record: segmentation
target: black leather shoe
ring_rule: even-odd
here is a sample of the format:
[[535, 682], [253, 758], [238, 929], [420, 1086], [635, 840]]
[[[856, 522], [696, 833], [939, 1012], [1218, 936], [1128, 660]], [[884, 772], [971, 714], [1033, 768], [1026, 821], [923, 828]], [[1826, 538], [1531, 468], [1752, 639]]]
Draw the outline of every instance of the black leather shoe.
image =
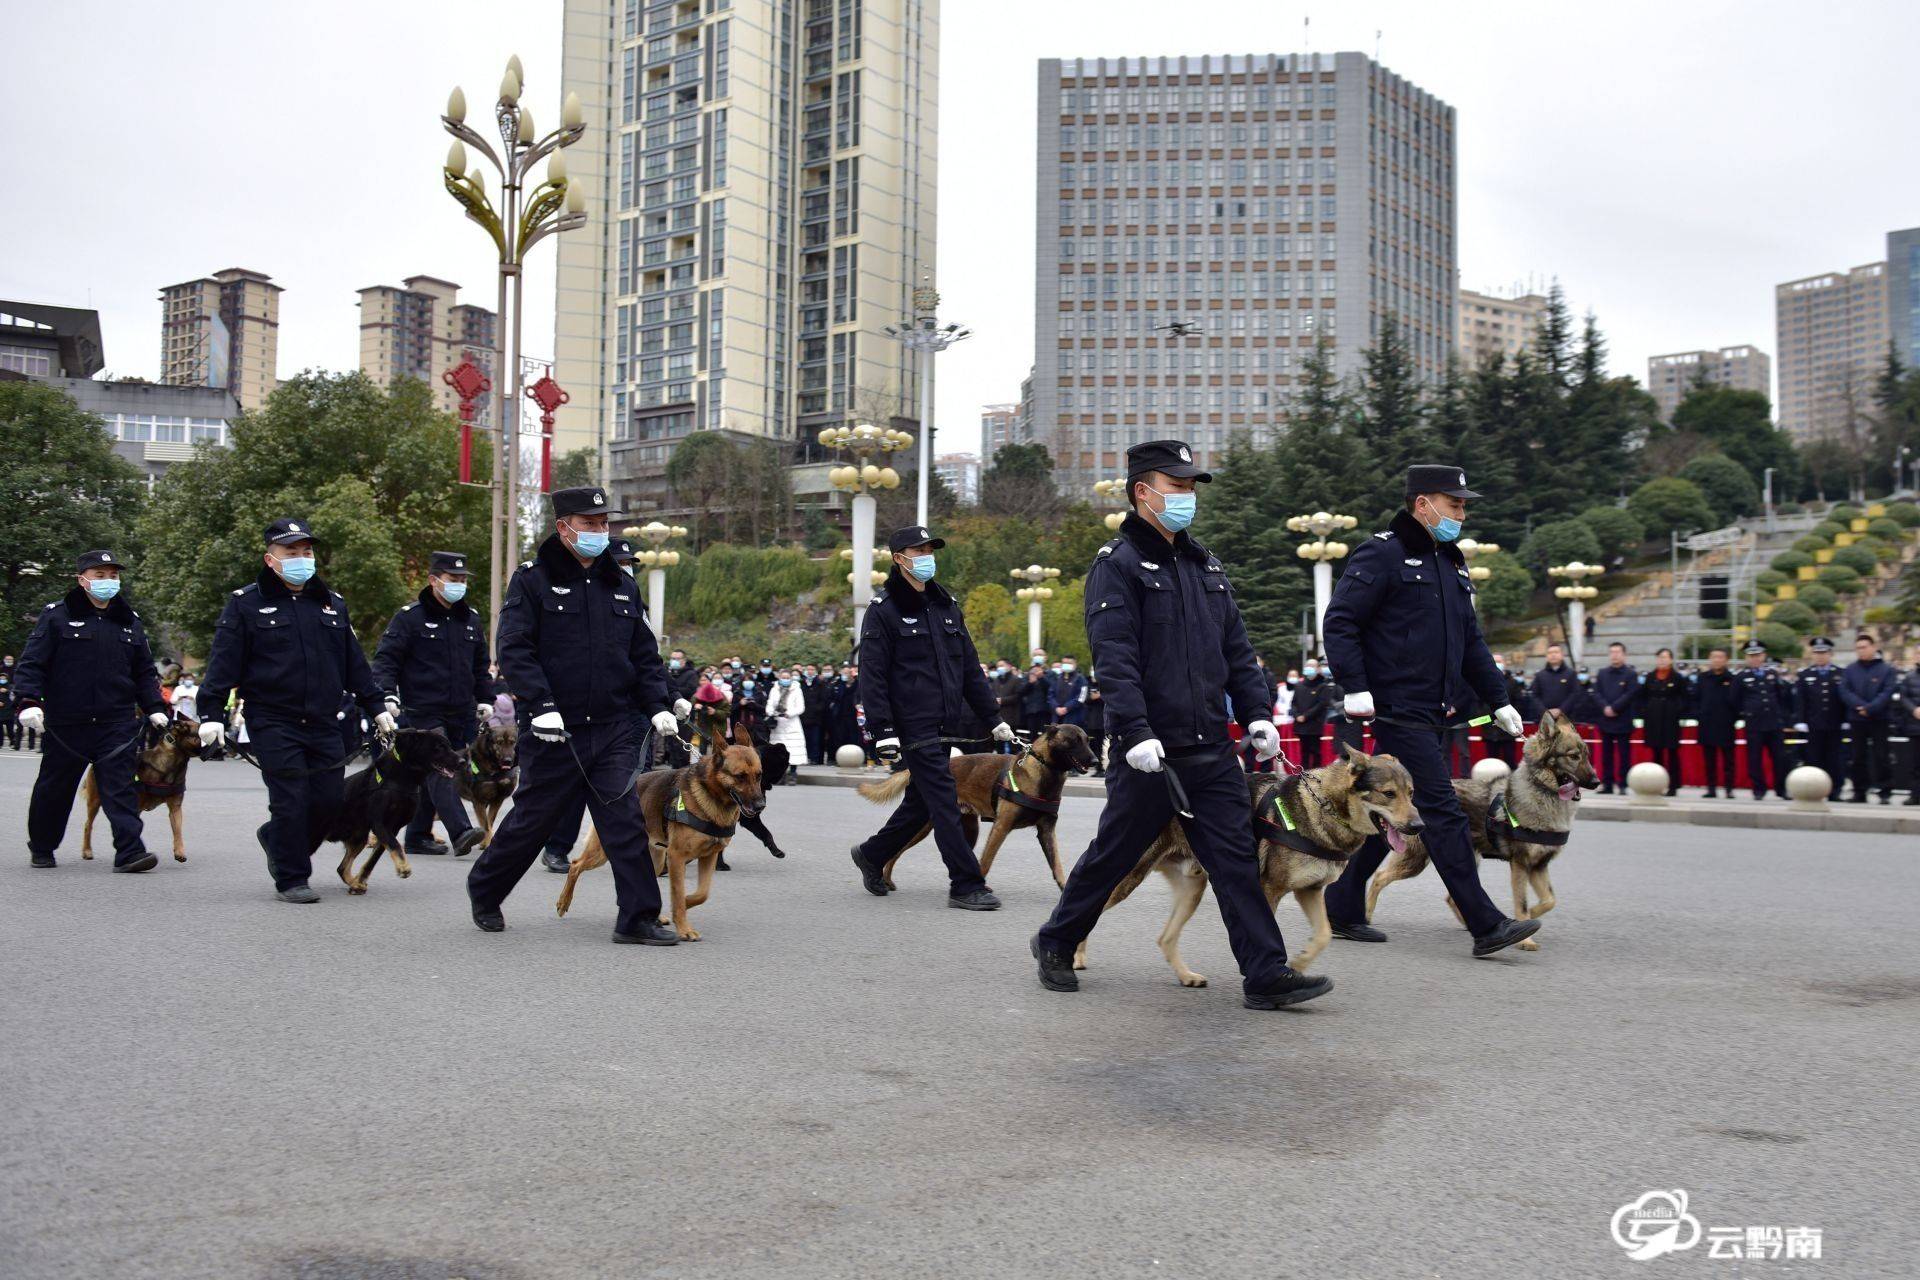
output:
[[138, 873], [152, 870], [157, 864], [157, 857], [150, 852], [128, 863], [122, 864], [116, 863], [113, 868], [115, 872], [128, 873]]
[[1330, 922], [1330, 927], [1334, 936], [1361, 942], [1382, 943], [1387, 941], [1387, 934], [1365, 922], [1346, 923]]
[[499, 908], [481, 909], [477, 905], [472, 907], [472, 920], [478, 928], [486, 932], [502, 932], [505, 928], [504, 916]]
[[485, 834], [480, 827], [471, 827], [460, 835], [452, 844], [454, 856], [464, 856], [483, 840]]
[[1048, 990], [1060, 992], [1075, 992], [1079, 990], [1077, 974], [1072, 967], [1072, 957], [1065, 954], [1043, 949], [1037, 933], [1030, 941], [1030, 951], [1038, 962], [1038, 975], [1040, 984]]
[[50, 853], [30, 853], [31, 867], [47, 869], [56, 867], [57, 863], [54, 855]]
[[570, 856], [568, 852], [551, 848], [545, 848], [541, 854], [541, 862], [548, 872], [560, 874], [566, 874], [570, 869]]
[[450, 853], [450, 846], [443, 842], [435, 840], [428, 840], [423, 842], [407, 842], [404, 847], [407, 856], [442, 856]]
[[1248, 990], [1243, 993], [1243, 1004], [1250, 1009], [1271, 1010], [1307, 1001], [1328, 993], [1333, 987], [1332, 979], [1321, 975], [1306, 975], [1290, 968], [1285, 970], [1279, 984], [1257, 991]]
[[314, 904], [320, 902], [320, 896], [307, 884], [298, 884], [277, 891], [278, 898], [283, 901], [298, 904]]
[[962, 895], [950, 895], [948, 903], [950, 908], [978, 911], [989, 911], [1001, 909], [1001, 900], [989, 889], [982, 888]]
[[680, 940], [673, 928], [664, 922], [657, 920], [642, 923], [637, 933], [629, 934], [616, 931], [611, 934], [611, 940], [618, 944], [632, 944], [650, 946], [676, 946]]
[[1863, 804], [1867, 803], [1867, 796], [1863, 794], [1855, 794], [1849, 798], [1849, 802], [1855, 804]]
[[271, 853], [267, 837], [268, 828], [270, 824], [263, 823], [256, 830], [256, 839], [263, 852], [267, 854], [271, 864]]
[[851, 850], [852, 861], [860, 873], [863, 885], [868, 892], [876, 896], [885, 896], [890, 892], [882, 869], [871, 865], [862, 856], [860, 847], [856, 845]]
[[1532, 936], [1540, 928], [1540, 920], [1518, 920], [1508, 919], [1489, 934], [1474, 936], [1473, 953], [1475, 957], [1485, 957]]

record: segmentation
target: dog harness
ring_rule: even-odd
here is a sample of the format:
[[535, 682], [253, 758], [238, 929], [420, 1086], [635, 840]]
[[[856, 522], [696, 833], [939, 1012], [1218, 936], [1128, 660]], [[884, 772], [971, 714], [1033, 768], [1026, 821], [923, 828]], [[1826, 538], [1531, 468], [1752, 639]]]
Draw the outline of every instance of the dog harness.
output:
[[993, 791], [993, 797], [996, 804], [1002, 799], [1023, 808], [1049, 815], [1058, 815], [1061, 805], [1060, 799], [1048, 800], [1026, 794], [1021, 791], [1015, 765], [1009, 765], [1001, 777], [996, 781]]
[[184, 777], [174, 783], [158, 782], [150, 782], [142, 777], [137, 766], [135, 776], [136, 787], [141, 795], [155, 797], [166, 797], [183, 794], [185, 790]]
[[497, 783], [505, 781], [514, 771], [517, 766], [510, 765], [502, 768], [496, 772], [482, 773], [477, 762], [469, 758], [469, 772], [476, 780]]
[[1492, 797], [1487, 816], [1487, 835], [1490, 844], [1498, 848], [1509, 842], [1557, 847], [1566, 845], [1570, 835], [1569, 831], [1554, 831], [1521, 827], [1508, 807], [1504, 789]]
[[702, 817], [688, 808], [683, 794], [676, 788], [666, 814], [668, 821], [679, 823], [708, 836], [720, 839], [727, 839], [733, 836], [736, 829], [735, 824], [720, 825]]
[[[1254, 817], [1255, 832], [1261, 841], [1270, 841], [1308, 855], [1335, 862], [1343, 862], [1350, 859], [1351, 853], [1334, 850], [1316, 843], [1298, 831], [1276, 788], [1256, 811]], [[1265, 862], [1264, 853], [1261, 858], [1262, 870]]]

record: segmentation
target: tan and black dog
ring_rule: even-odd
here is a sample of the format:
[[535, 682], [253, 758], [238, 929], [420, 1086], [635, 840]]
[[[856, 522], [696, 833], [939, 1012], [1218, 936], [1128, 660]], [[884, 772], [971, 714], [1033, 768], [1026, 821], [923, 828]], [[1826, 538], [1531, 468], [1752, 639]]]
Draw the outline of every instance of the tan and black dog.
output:
[[[681, 941], [698, 941], [702, 935], [688, 924], [687, 912], [708, 900], [716, 864], [731, 839], [742, 816], [758, 815], [765, 807], [761, 761], [745, 726], [736, 728], [733, 743], [706, 752], [698, 761], [683, 768], [653, 770], [639, 777], [630, 802], [638, 805], [647, 831], [656, 874], [665, 869], [670, 879], [672, 925]], [[608, 860], [595, 830], [590, 832], [586, 847], [572, 858], [567, 879], [556, 904], [558, 915], [567, 914], [579, 876]], [[698, 863], [698, 883], [692, 895], [686, 891], [686, 864]]]
[[[1092, 746], [1083, 729], [1072, 725], [1048, 725], [1039, 732], [1020, 755], [970, 754], [952, 757], [948, 764], [956, 782], [963, 832], [971, 848], [983, 818], [993, 823], [979, 860], [983, 877], [989, 874], [1003, 842], [1012, 832], [1032, 826], [1057, 886], [1065, 885], [1066, 876], [1054, 842], [1063, 785], [1067, 776], [1091, 768], [1096, 761]], [[897, 801], [911, 782], [911, 770], [898, 770], [882, 781], [861, 785], [859, 792], [877, 805]], [[929, 834], [931, 825], [923, 826], [882, 869], [888, 888], [894, 888], [892, 870], [902, 854]]]
[[513, 725], [497, 726], [482, 726], [474, 741], [461, 752], [463, 763], [459, 778], [459, 794], [472, 805], [476, 819], [484, 834], [476, 848], [483, 850], [489, 845], [498, 813], [517, 788], [517, 730]]
[[[1556, 905], [1547, 867], [1567, 842], [1582, 787], [1597, 787], [1599, 780], [1591, 766], [1587, 746], [1573, 722], [1560, 711], [1547, 710], [1526, 745], [1518, 768], [1497, 782], [1455, 778], [1453, 785], [1468, 818], [1475, 856], [1509, 862], [1516, 921], [1542, 916]], [[1367, 908], [1369, 921], [1385, 886], [1418, 875], [1429, 862], [1423, 843], [1417, 840], [1393, 852], [1369, 881]], [[1517, 944], [1521, 950], [1538, 950], [1538, 939], [1532, 937]], [[1450, 895], [1446, 901], [1458, 919], [1460, 914]], [[1538, 901], [1529, 908], [1529, 885]]]
[[[171, 722], [166, 730], [149, 734], [155, 739], [138, 754], [135, 761], [136, 792], [141, 813], [166, 805], [172, 834], [172, 853], [176, 861], [185, 862], [182, 810], [188, 764], [201, 753], [197, 723], [182, 719]], [[83, 783], [87, 814], [82, 835], [81, 857], [92, 859], [91, 834], [101, 803], [94, 769], [89, 768]]]
[[[1403, 850], [1424, 826], [1412, 799], [1413, 783], [1408, 770], [1389, 754], [1368, 756], [1342, 743], [1340, 758], [1325, 766], [1281, 779], [1273, 774], [1250, 774], [1248, 781], [1258, 851], [1260, 878], [1270, 908], [1291, 891], [1313, 929], [1309, 942], [1289, 960], [1294, 969], [1304, 971], [1327, 946], [1332, 932], [1323, 901], [1324, 889], [1338, 879], [1352, 855], [1374, 834], [1383, 835], [1392, 850]], [[1118, 905], [1155, 869], [1167, 877], [1173, 896], [1171, 912], [1158, 943], [1182, 986], [1204, 987], [1208, 979], [1186, 966], [1178, 947], [1181, 932], [1203, 899], [1208, 881], [1177, 820], [1171, 821], [1108, 900], [1103, 911]], [[1087, 968], [1084, 940], [1073, 961], [1076, 969]]]
[[[324, 830], [309, 833], [315, 851], [326, 841], [340, 842], [345, 849], [337, 870], [350, 895], [366, 894], [370, 873], [384, 852], [390, 852], [395, 873], [404, 880], [412, 874], [404, 849], [402, 832], [416, 811], [427, 774], [436, 773], [453, 780], [464, 764], [442, 729], [399, 728], [381, 748], [370, 766], [345, 778], [340, 808], [328, 817]], [[356, 872], [353, 867], [354, 858], [371, 843], [372, 847]]]

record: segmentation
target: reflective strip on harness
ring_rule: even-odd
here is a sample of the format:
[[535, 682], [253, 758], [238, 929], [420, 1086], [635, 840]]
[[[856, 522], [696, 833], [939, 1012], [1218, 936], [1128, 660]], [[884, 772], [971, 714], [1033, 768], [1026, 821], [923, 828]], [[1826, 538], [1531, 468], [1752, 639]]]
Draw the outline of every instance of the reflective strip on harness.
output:
[[1016, 805], [1033, 811], [1056, 816], [1061, 808], [1059, 799], [1050, 801], [1026, 795], [1020, 791], [1018, 775], [1011, 764], [996, 782], [993, 794], [996, 802], [1003, 798]]
[[1299, 832], [1276, 790], [1271, 797], [1270, 808], [1281, 820], [1277, 825], [1264, 807], [1256, 812], [1254, 819], [1255, 832], [1260, 840], [1274, 842], [1299, 852], [1333, 862], [1343, 862], [1350, 859], [1351, 853], [1337, 851], [1318, 844]]
[[711, 837], [723, 839], [730, 838], [737, 828], [732, 824], [722, 826], [701, 817], [689, 809], [682, 794], [676, 790], [673, 800], [667, 811], [667, 821], [679, 823]]
[[1570, 831], [1553, 831], [1521, 827], [1507, 805], [1505, 795], [1503, 791], [1494, 796], [1488, 810], [1488, 842], [1496, 846], [1508, 841], [1553, 847], [1565, 846], [1570, 836]]

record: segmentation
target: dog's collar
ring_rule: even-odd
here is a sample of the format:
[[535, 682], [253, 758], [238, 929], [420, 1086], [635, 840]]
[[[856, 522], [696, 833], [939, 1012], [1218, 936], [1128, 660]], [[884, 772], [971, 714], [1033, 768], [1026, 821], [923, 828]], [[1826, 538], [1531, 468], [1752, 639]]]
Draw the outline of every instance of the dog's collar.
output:
[[[1343, 852], [1318, 844], [1299, 831], [1276, 788], [1255, 810], [1253, 822], [1255, 832], [1260, 841], [1276, 843], [1304, 854], [1335, 862], [1345, 862], [1351, 858], [1351, 852]], [[1260, 861], [1264, 871], [1265, 854], [1263, 849]]]
[[688, 807], [684, 793], [676, 786], [667, 811], [667, 821], [679, 823], [708, 836], [720, 839], [730, 839], [736, 831], [736, 824], [720, 825], [698, 814]]
[[1062, 802], [1057, 798], [1050, 801], [1024, 792], [1020, 789], [1016, 758], [1015, 764], [1010, 764], [996, 782], [992, 793], [996, 804], [1003, 799], [1020, 807], [1048, 815], [1058, 815]]
[[1505, 793], [1504, 789], [1494, 794], [1488, 808], [1487, 833], [1490, 844], [1497, 849], [1508, 842], [1554, 847], [1564, 846], [1568, 842], [1570, 831], [1554, 831], [1521, 827], [1508, 806]]

